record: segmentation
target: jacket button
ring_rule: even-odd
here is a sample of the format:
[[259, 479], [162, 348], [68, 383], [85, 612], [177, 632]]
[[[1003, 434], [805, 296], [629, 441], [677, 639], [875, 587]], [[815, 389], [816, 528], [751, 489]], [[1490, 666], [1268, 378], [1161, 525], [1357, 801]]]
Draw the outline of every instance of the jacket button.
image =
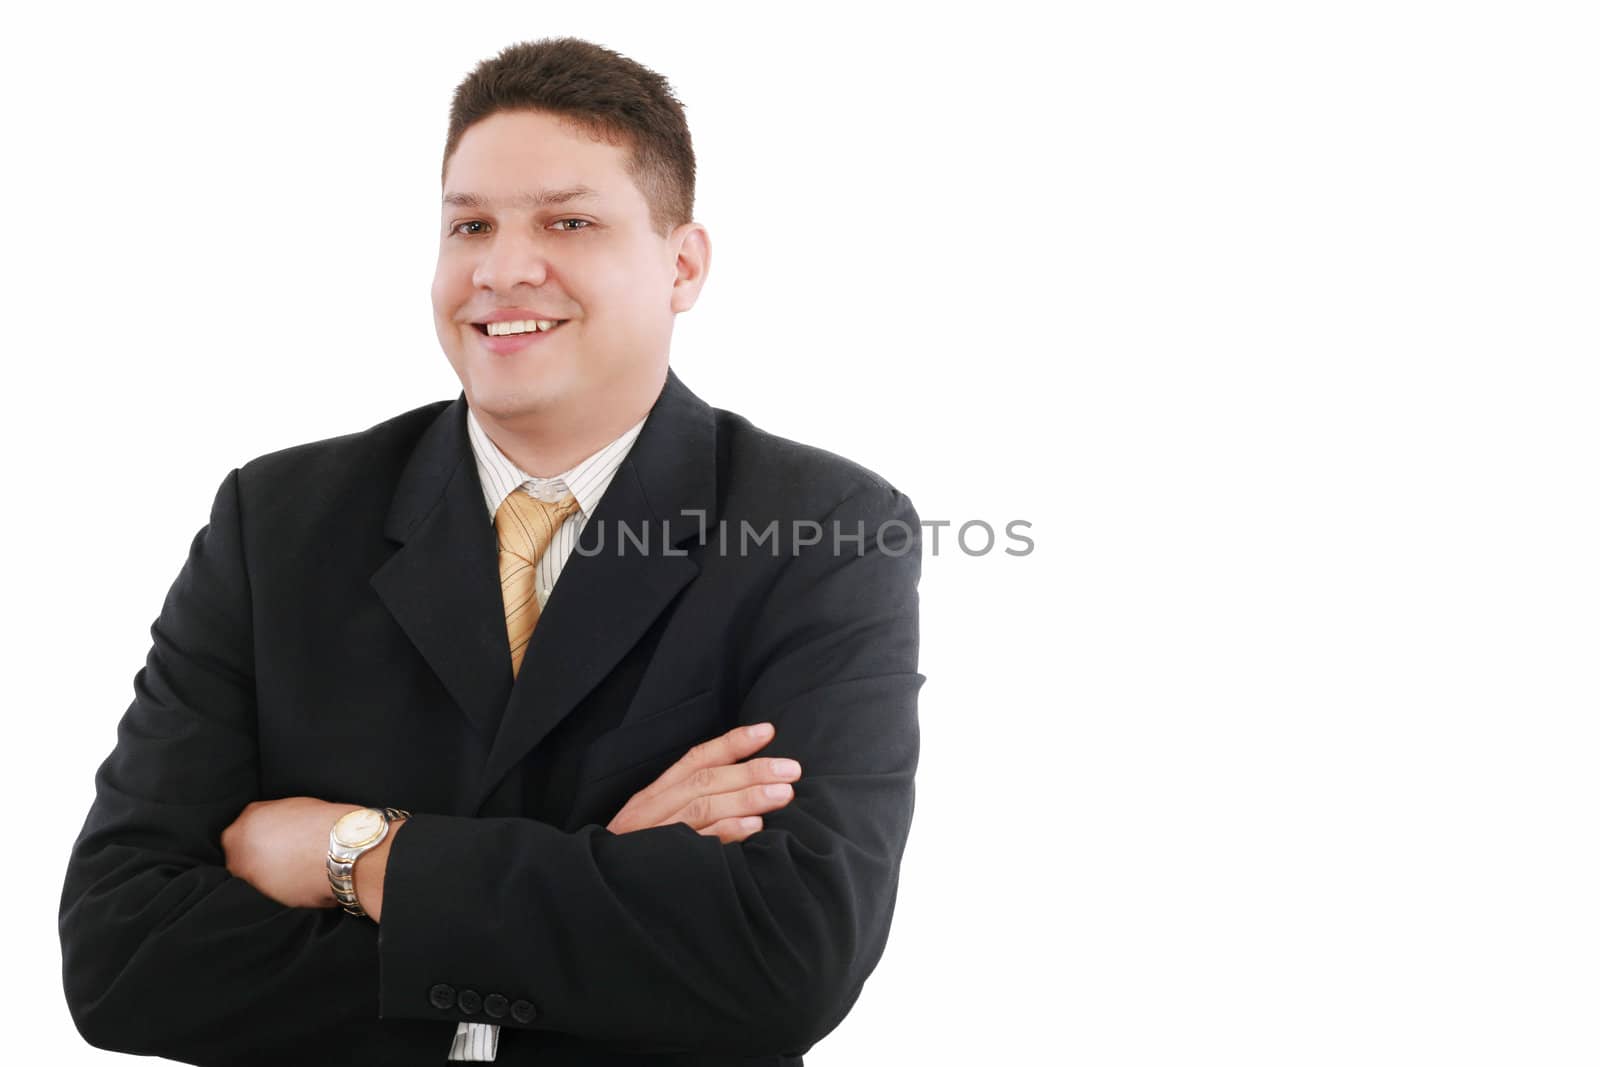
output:
[[457, 1005], [462, 1012], [468, 1014], [476, 1014], [482, 1007], [482, 999], [476, 991], [469, 989], [464, 989], [458, 994]]
[[506, 1016], [509, 1005], [507, 998], [499, 994], [490, 994], [483, 999], [483, 1008], [486, 1015], [498, 1019]]
[[455, 989], [449, 985], [441, 983], [432, 987], [429, 992], [429, 1001], [435, 1007], [442, 1010], [447, 1010], [455, 1005]]
[[533, 1004], [525, 1000], [518, 1000], [511, 1007], [511, 1015], [516, 1022], [523, 1024], [529, 1024], [536, 1016], [536, 1010]]

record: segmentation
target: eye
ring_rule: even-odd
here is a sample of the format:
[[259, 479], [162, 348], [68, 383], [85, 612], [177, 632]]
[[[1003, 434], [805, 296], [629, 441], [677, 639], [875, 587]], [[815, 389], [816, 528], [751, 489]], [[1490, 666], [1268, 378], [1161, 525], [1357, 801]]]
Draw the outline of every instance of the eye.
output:
[[565, 224], [570, 223], [576, 223], [581, 224], [581, 228], [587, 228], [593, 225], [589, 220], [578, 218], [559, 219], [554, 225], [569, 232], [575, 232], [575, 229], [568, 229]]
[[[451, 233], [461, 233], [464, 227], [485, 227], [486, 229], [487, 224], [480, 220], [470, 220], [455, 225], [452, 229]], [[485, 231], [480, 229], [478, 230], [468, 231], [467, 235], [478, 235]]]

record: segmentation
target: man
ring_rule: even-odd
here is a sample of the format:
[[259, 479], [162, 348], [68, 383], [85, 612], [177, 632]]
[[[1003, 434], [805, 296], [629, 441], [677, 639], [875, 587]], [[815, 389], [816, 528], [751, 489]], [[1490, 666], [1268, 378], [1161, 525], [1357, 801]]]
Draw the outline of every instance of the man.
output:
[[885, 942], [911, 818], [916, 754], [918, 518], [908, 499], [868, 470], [705, 405], [667, 367], [673, 316], [693, 306], [710, 266], [708, 234], [691, 219], [695, 162], [681, 107], [661, 77], [600, 46], [560, 38], [511, 47], [473, 72], [456, 91], [445, 153], [439, 258], [432, 294], [438, 336], [464, 391], [357, 433], [263, 455], [228, 474], [152, 629], [153, 645], [68, 866], [60, 919], [66, 992], [76, 1026], [93, 1045], [205, 1064], [674, 1063], [794, 1063], [852, 1007]]

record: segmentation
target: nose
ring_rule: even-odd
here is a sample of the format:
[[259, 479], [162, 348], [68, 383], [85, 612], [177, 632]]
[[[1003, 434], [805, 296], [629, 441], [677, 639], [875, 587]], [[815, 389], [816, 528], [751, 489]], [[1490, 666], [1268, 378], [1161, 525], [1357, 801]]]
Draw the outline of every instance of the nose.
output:
[[473, 283], [476, 288], [498, 291], [508, 291], [520, 283], [537, 287], [545, 282], [548, 272], [548, 265], [543, 249], [535, 238], [525, 234], [514, 232], [508, 228], [497, 233], [482, 246], [484, 250], [473, 272]]

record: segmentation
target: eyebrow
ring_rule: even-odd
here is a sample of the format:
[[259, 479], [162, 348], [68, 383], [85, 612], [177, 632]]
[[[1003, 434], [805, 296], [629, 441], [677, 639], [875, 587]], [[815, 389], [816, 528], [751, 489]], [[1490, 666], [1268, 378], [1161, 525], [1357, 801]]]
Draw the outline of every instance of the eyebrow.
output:
[[[584, 185], [577, 185], [566, 188], [541, 190], [531, 193], [524, 193], [509, 199], [508, 203], [513, 207], [532, 208], [565, 203], [580, 199], [599, 199], [599, 194], [593, 189]], [[459, 207], [477, 210], [485, 210], [492, 206], [490, 199], [475, 193], [466, 192], [446, 193], [442, 199], [442, 205]]]

